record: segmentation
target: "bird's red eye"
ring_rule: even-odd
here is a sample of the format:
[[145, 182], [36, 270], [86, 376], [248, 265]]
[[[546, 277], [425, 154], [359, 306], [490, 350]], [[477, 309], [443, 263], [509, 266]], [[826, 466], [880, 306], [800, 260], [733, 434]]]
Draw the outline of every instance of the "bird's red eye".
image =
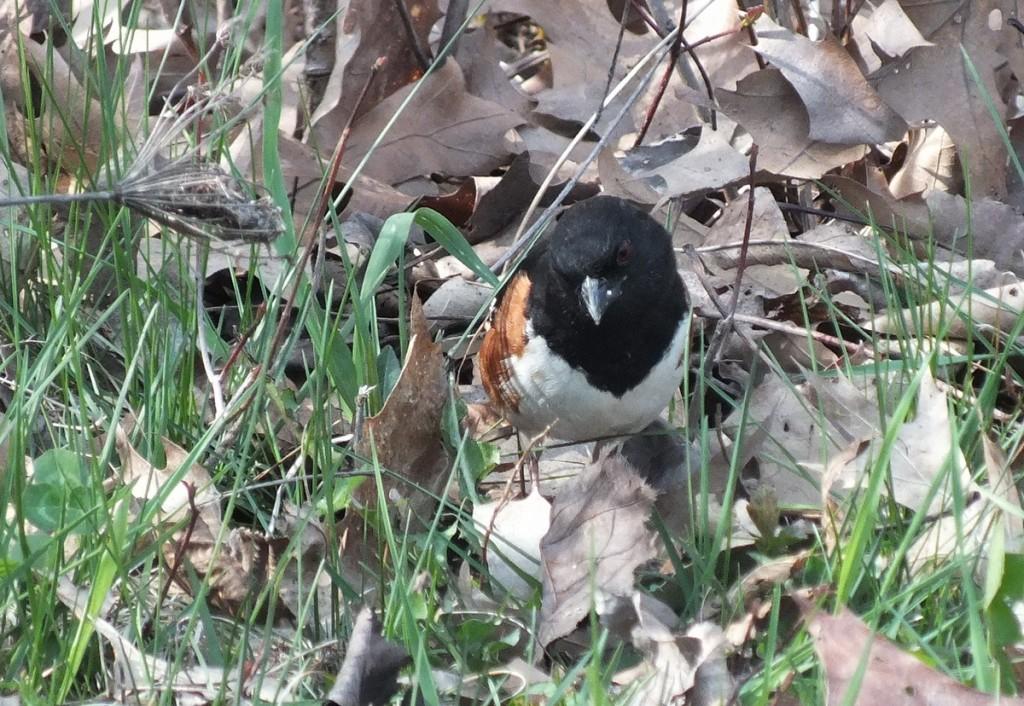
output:
[[616, 261], [617, 265], [622, 266], [629, 262], [633, 254], [633, 248], [630, 240], [624, 240], [619, 246], [616, 255]]

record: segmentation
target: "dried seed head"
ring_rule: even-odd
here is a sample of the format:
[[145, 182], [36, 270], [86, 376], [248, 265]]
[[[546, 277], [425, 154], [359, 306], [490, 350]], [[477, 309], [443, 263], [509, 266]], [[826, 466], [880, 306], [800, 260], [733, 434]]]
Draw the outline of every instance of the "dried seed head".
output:
[[183, 235], [201, 240], [214, 239], [225, 241], [270, 242], [284, 231], [282, 213], [264, 189], [227, 172], [218, 165], [187, 155], [171, 159], [167, 158], [184, 132], [217, 104], [216, 99], [203, 100], [191, 96], [180, 103], [185, 107], [179, 112], [171, 111], [170, 116], [161, 116], [122, 178], [109, 188], [115, 201]]
[[216, 164], [178, 160], [137, 177], [131, 182], [118, 184], [114, 189], [114, 200], [181, 234], [198, 239], [211, 238], [226, 241], [270, 242], [283, 232], [284, 226], [280, 210], [265, 193], [259, 197], [249, 196], [249, 190], [256, 191], [257, 187], [227, 173]]

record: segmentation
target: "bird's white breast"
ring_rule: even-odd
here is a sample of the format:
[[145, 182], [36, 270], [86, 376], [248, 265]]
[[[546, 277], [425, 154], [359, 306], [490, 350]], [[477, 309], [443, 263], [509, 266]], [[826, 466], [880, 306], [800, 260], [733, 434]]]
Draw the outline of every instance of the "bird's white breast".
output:
[[552, 423], [551, 437], [564, 440], [578, 441], [605, 436], [637, 433], [658, 417], [668, 404], [680, 382], [684, 366], [684, 354], [688, 336], [689, 315], [680, 324], [667, 351], [643, 380], [620, 397], [592, 386], [582, 371], [572, 367], [550, 349], [544, 339], [533, 335], [532, 324], [527, 324], [528, 342], [522, 355], [511, 362], [512, 382], [520, 397], [518, 413], [511, 416], [513, 423], [526, 433], [536, 434]]

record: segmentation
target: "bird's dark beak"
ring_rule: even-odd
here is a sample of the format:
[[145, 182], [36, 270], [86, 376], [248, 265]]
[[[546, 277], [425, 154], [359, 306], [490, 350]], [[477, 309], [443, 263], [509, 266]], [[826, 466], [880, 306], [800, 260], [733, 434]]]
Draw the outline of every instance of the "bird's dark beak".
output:
[[588, 277], [584, 279], [581, 288], [581, 298], [588, 313], [596, 325], [599, 325], [603, 316], [612, 302], [619, 296], [621, 289], [621, 282], [616, 281], [605, 278]]

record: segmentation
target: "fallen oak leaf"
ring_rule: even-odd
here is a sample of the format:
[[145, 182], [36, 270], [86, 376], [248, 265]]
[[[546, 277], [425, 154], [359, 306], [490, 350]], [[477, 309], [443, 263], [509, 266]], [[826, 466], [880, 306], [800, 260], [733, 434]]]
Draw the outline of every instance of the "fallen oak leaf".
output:
[[924, 663], [872, 629], [848, 609], [844, 608], [836, 615], [830, 615], [816, 608], [806, 594], [792, 595], [803, 614], [817, 654], [824, 667], [829, 706], [885, 704], [889, 706], [987, 706], [997, 703], [1003, 706], [1024, 706], [1024, 699], [986, 694], [967, 687]]
[[907, 309], [889, 310], [863, 325], [866, 329], [881, 333], [898, 335], [905, 331], [914, 330], [927, 335], [942, 334], [944, 338], [968, 339], [975, 329], [987, 329], [1009, 334], [1014, 331], [1024, 310], [1024, 283], [1018, 282], [980, 291], [972, 290]]
[[601, 457], [561, 490], [551, 509], [551, 527], [541, 542], [541, 557], [543, 592], [538, 640], [543, 647], [570, 633], [589, 612], [594, 586], [611, 595], [628, 595], [633, 591], [634, 569], [655, 556], [655, 534], [646, 524], [655, 501], [655, 492], [620, 454]]
[[[1003, 74], [1006, 48], [1019, 44], [1019, 34], [1007, 22], [997, 21], [994, 26], [991, 19], [1010, 16], [1017, 11], [1014, 4], [1003, 0], [988, 0], [961, 4], [921, 3], [933, 7], [932, 12], [945, 15], [944, 24], [933, 32], [927, 31], [912, 3], [900, 3], [932, 45], [915, 47], [900, 60], [888, 62], [871, 77], [879, 96], [907, 122], [935, 121], [947, 131], [955, 144], [975, 197], [1002, 199], [1006, 196], [1008, 162], [1001, 134], [1001, 123], [1015, 109], [1003, 99], [1013, 90], [1009, 73]], [[977, 74], [973, 75], [965, 57], [969, 57]]]
[[900, 58], [914, 48], [920, 46], [932, 46], [932, 43], [925, 39], [901, 6], [899, 0], [866, 0], [850, 21], [850, 39], [867, 73], [877, 70], [891, 57]]
[[[523, 119], [498, 104], [475, 97], [467, 92], [461, 70], [454, 60], [448, 60], [443, 66], [424, 78], [416, 93], [374, 150], [365, 170], [366, 175], [390, 184], [396, 184], [418, 176], [434, 173], [461, 175], [487, 173], [502, 165], [510, 153], [504, 137], [507, 131], [523, 123]], [[366, 155], [415, 87], [407, 85], [358, 119], [352, 128], [345, 158], [346, 163], [354, 164]]]
[[758, 146], [758, 167], [775, 175], [809, 179], [819, 178], [828, 171], [862, 158], [866, 151], [865, 145], [835, 145], [812, 137], [810, 133], [811, 123], [808, 113], [797, 92], [779, 70], [770, 68], [750, 74], [738, 82], [734, 91], [719, 89], [716, 94], [721, 110], [747, 130]]
[[[404, 28], [396, 3], [385, 0], [355, 0], [345, 4], [336, 21], [338, 32], [336, 59], [322, 99], [312, 119], [317, 142], [322, 146], [335, 144], [354, 111], [359, 111], [355, 117], [365, 114], [400, 89], [421, 77], [424, 72], [411, 38]], [[436, 0], [404, 0], [416, 40], [421, 47], [427, 45], [430, 29], [440, 15]], [[387, 61], [370, 83], [362, 103], [358, 105], [360, 88], [367, 84], [374, 65], [380, 57], [387, 57]]]
[[365, 575], [364, 567], [378, 562], [376, 534], [358, 509], [375, 512], [381, 501], [396, 505], [401, 522], [407, 526], [419, 527], [428, 524], [447, 476], [449, 460], [442, 436], [442, 415], [449, 396], [448, 378], [441, 346], [433, 341], [420, 299], [414, 295], [410, 311], [410, 341], [405, 361], [398, 379], [380, 412], [365, 420], [359, 433], [356, 454], [362, 459], [374, 459], [377, 466], [388, 471], [381, 480], [385, 498], [378, 498], [376, 482], [362, 483], [353, 494], [353, 502], [338, 528], [338, 536], [349, 538], [343, 545], [343, 559], [353, 584], [359, 589], [364, 579], [367, 586], [375, 580]]
[[844, 47], [831, 37], [815, 42], [778, 25], [765, 15], [754, 24], [758, 42], [752, 48], [777, 67], [798, 93], [810, 117], [809, 138], [827, 143], [842, 145], [877, 144], [902, 138], [907, 127], [903, 119], [883, 101], [867, 81]]
[[[656, 144], [639, 146], [622, 154], [614, 153], [614, 162], [625, 173], [617, 179], [629, 188], [645, 187], [656, 193], [661, 200], [704, 193], [735, 184], [749, 177], [749, 161], [731, 146], [722, 131], [714, 130], [705, 124], [695, 144], [688, 136], [670, 138]], [[610, 177], [602, 172], [602, 180]]]

